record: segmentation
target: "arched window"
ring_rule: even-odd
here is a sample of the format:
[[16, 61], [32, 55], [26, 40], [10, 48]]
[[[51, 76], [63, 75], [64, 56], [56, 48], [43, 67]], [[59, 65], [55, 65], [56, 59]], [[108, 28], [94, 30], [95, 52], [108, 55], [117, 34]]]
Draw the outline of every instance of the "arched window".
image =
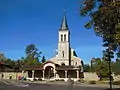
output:
[[61, 35], [61, 41], [63, 41], [63, 35]]
[[66, 34], [64, 34], [64, 41], [66, 41]]

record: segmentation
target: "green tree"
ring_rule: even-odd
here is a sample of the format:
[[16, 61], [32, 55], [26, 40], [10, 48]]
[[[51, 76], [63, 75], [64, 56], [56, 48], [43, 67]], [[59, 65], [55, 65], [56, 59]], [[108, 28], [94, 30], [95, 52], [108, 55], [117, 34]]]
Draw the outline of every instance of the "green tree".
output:
[[11, 58], [4, 57], [6, 56], [2, 53], [0, 53], [0, 62], [2, 62], [11, 66], [14, 66], [15, 64], [14, 60], [9, 59]]
[[46, 61], [45, 56], [43, 56], [41, 62], [42, 60], [42, 64], [43, 63]]
[[114, 64], [112, 66], [112, 71], [113, 71], [115, 75], [120, 75], [120, 59], [117, 59], [115, 63], [114, 61]]
[[109, 73], [108, 62], [103, 60], [98, 64], [98, 66], [96, 68], [96, 72], [98, 76], [100, 79], [101, 81], [102, 79], [103, 78], [108, 78], [109, 77]]
[[98, 76], [100, 79], [101, 81], [103, 77], [104, 78], [108, 78], [109, 74], [108, 63], [109, 62], [100, 58], [92, 58], [91, 63], [92, 61], [91, 66], [90, 72], [91, 70], [91, 72], [95, 72]]
[[99, 58], [92, 58], [91, 63], [91, 70], [89, 71], [96, 72], [96, 67], [101, 63], [101, 59]]
[[103, 46], [113, 50], [114, 51], [118, 51], [117, 53], [118, 57], [120, 54], [119, 54], [120, 49], [119, 45], [120, 47], [120, 1], [118, 0], [85, 0], [85, 1], [81, 7], [80, 12], [80, 13], [82, 16], [86, 16], [90, 17], [90, 21], [88, 21], [88, 23], [84, 26], [89, 29], [89, 28], [93, 28], [94, 31], [96, 35], [102, 37], [103, 39]]
[[89, 64], [85, 64], [83, 67], [84, 72], [90, 72], [90, 68], [91, 69]]
[[13, 67], [15, 65], [15, 61], [10, 59], [11, 58], [7, 58], [5, 61], [5, 63]]
[[0, 53], [0, 62], [5, 62], [6, 60], [6, 58], [3, 53]]
[[24, 65], [39, 65], [40, 64], [39, 59], [41, 52], [40, 53], [34, 44], [31, 44], [27, 46], [25, 50], [26, 56], [26, 58], [24, 60]]

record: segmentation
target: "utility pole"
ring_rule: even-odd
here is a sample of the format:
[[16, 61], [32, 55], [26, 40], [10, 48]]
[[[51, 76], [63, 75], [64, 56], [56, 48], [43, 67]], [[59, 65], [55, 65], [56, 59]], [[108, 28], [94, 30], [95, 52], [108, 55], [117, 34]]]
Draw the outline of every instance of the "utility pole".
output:
[[112, 50], [111, 51], [110, 47], [105, 51], [103, 51], [104, 57], [108, 59], [109, 69], [109, 80], [110, 90], [112, 90], [112, 78], [111, 73], [112, 75], [111, 70], [111, 58], [114, 58], [113, 54], [114, 56], [114, 54]]
[[109, 61], [108, 59], [109, 63], [109, 80], [110, 86], [110, 90], [112, 90], [112, 82], [111, 69], [111, 59], [109, 55]]

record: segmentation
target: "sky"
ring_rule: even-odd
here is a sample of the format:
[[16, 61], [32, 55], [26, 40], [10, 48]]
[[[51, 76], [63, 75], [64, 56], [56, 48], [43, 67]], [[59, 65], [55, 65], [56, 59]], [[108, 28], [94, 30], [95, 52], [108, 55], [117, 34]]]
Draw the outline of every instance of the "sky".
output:
[[25, 49], [27, 45], [34, 43], [38, 49], [42, 52], [41, 56], [45, 56], [48, 61], [50, 58], [55, 56], [55, 50], [57, 49], [58, 41], [58, 33], [62, 19], [63, 15], [63, 11], [66, 10], [66, 13], [68, 25], [69, 28], [71, 33], [71, 46], [76, 52], [78, 56], [82, 59], [84, 63], [89, 63], [92, 57], [102, 57], [102, 40], [101, 38], [96, 36], [93, 30], [87, 30], [84, 26], [87, 21], [89, 21], [89, 17], [81, 17], [79, 13], [81, 2], [82, 4], [83, 0], [0, 0], [0, 52], [4, 53], [7, 58], [12, 58], [10, 59], [17, 60], [21, 58], [21, 57], [25, 57]]

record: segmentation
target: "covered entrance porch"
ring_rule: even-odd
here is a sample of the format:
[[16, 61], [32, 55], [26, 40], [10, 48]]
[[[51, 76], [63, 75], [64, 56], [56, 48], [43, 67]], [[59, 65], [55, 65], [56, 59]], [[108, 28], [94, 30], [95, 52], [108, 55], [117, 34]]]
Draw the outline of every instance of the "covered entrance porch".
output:
[[27, 75], [28, 80], [30, 78], [35, 79], [39, 80], [38, 79], [46, 80], [50, 79], [48, 80], [62, 80], [67, 81], [69, 77], [70, 78], [74, 80], [75, 81], [76, 81], [82, 78], [83, 78], [83, 73], [82, 73], [80, 68], [70, 67], [71, 66], [66, 66], [62, 67], [64, 66], [59, 66], [51, 62], [45, 62], [47, 63], [43, 63], [45, 64], [41, 67], [27, 68], [23, 70], [27, 71], [28, 77]]

